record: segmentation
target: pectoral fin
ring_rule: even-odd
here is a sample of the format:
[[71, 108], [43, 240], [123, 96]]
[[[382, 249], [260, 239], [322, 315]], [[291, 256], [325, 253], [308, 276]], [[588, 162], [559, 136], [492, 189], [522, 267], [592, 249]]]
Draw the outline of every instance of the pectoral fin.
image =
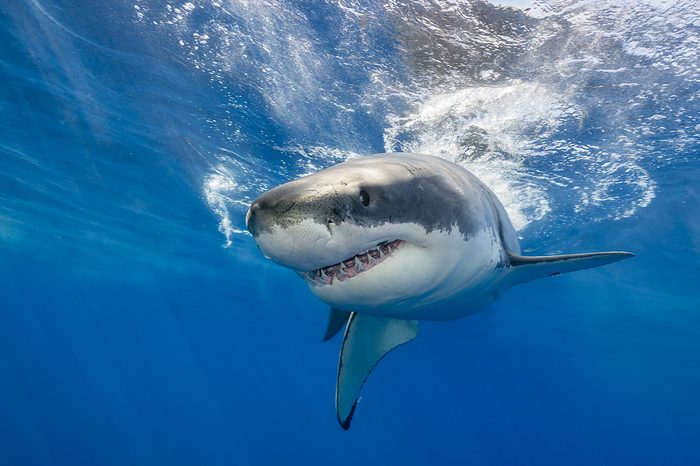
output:
[[381, 359], [393, 349], [415, 338], [418, 333], [418, 322], [413, 320], [398, 320], [352, 313], [347, 325], [339, 360], [338, 377], [336, 391], [336, 403], [337, 417], [344, 430], [348, 429], [357, 404], [357, 400], [362, 386], [372, 370]]
[[324, 342], [329, 340], [342, 330], [342, 329], [348, 322], [352, 312], [345, 311], [341, 311], [335, 308], [331, 308], [329, 315], [326, 329], [324, 335], [323, 340]]
[[633, 257], [632, 253], [619, 251], [612, 251], [610, 252], [601, 252], [574, 254], [551, 256], [522, 256], [513, 254], [509, 254], [509, 258], [511, 267], [511, 279], [513, 284], [522, 283], [539, 278], [561, 274], [584, 269], [597, 267], [609, 264], [614, 262]]

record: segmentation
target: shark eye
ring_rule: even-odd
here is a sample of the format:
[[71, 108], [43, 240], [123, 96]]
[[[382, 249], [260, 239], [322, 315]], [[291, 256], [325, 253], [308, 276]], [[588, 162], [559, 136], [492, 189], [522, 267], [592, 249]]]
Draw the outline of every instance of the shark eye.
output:
[[360, 190], [360, 197], [361, 201], [364, 206], [369, 206], [370, 200], [370, 198], [368, 192], [364, 190]]

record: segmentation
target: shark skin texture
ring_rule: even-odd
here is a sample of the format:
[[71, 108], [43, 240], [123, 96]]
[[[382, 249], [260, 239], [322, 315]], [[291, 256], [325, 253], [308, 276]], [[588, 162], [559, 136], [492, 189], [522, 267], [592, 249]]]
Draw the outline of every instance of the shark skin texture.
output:
[[336, 413], [340, 425], [347, 430], [354, 415], [362, 386], [375, 366], [392, 350], [417, 337], [419, 320], [456, 320], [473, 315], [512, 286], [536, 279], [608, 264], [634, 256], [630, 252], [615, 251], [546, 256], [522, 256], [516, 233], [501, 203], [489, 188], [469, 171], [458, 165], [442, 159], [422, 154], [389, 153], [357, 158], [282, 185], [263, 194], [252, 203], [246, 217], [246, 224], [262, 253], [268, 258], [297, 272], [315, 296], [332, 307], [323, 341], [329, 340], [345, 327], [339, 360], [336, 391]]

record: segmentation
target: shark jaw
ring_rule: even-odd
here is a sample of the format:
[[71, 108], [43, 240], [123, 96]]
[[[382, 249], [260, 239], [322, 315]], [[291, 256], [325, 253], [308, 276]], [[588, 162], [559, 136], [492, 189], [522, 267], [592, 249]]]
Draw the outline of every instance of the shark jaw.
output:
[[343, 282], [351, 279], [371, 269], [381, 263], [388, 258], [406, 242], [398, 239], [391, 241], [384, 241], [378, 244], [374, 247], [355, 255], [338, 263], [313, 270], [299, 273], [300, 276], [312, 286], [331, 286], [335, 282]]

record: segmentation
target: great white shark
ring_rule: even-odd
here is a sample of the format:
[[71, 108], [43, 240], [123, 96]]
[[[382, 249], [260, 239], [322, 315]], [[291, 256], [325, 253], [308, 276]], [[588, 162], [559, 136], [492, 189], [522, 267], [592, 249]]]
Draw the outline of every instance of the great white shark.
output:
[[353, 159], [275, 188], [263, 194], [252, 203], [246, 216], [246, 225], [265, 256], [297, 273], [309, 286], [313, 294], [331, 306], [324, 342], [345, 327], [338, 367], [336, 394], [336, 413], [341, 426], [348, 429], [356, 407], [360, 390], [373, 368], [389, 351], [417, 337], [419, 320], [450, 320], [463, 318], [476, 313], [510, 287], [535, 279], [600, 266], [631, 257], [632, 253], [615, 251], [549, 256], [523, 256], [516, 233], [502, 204], [487, 186], [465, 168], [440, 158], [420, 154], [391, 153]]

